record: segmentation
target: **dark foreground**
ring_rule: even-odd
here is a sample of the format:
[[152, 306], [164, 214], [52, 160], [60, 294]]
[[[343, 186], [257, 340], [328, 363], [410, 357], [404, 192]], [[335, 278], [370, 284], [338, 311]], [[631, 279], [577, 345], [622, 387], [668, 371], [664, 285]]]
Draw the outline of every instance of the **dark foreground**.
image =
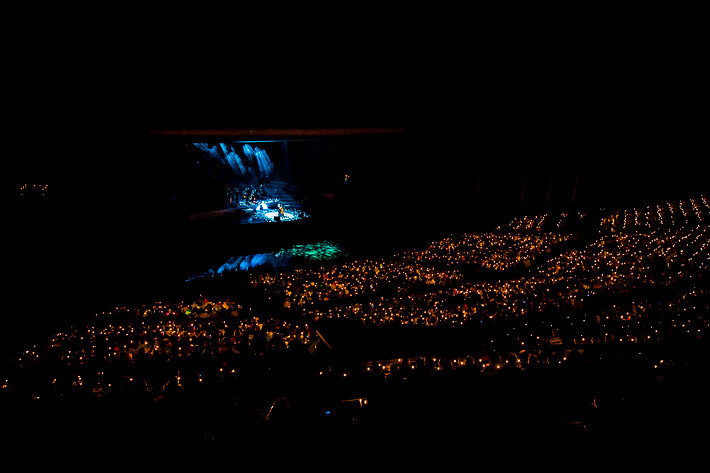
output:
[[[121, 445], [127, 443], [211, 443], [248, 445], [267, 442], [277, 448], [318, 441], [343, 446], [352, 441], [367, 444], [464, 442], [475, 446], [545, 442], [629, 439], [659, 442], [702, 438], [710, 420], [708, 404], [707, 353], [703, 347], [664, 349], [588, 346], [586, 350], [560, 350], [558, 362], [551, 356], [546, 364], [514, 362], [513, 358], [484, 368], [470, 357], [464, 360], [430, 357], [371, 361], [352, 366], [341, 360], [305, 354], [290, 356], [271, 355], [239, 365], [239, 371], [203, 367], [201, 374], [170, 381], [162, 391], [148, 390], [147, 373], [159, 367], [146, 364], [132, 371], [138, 378], [105, 376], [122, 388], [96, 393], [77, 385], [61, 394], [49, 386], [29, 396], [11, 388], [3, 390], [2, 414], [4, 439], [35, 445]], [[649, 364], [657, 356], [675, 359], [673, 366]]]

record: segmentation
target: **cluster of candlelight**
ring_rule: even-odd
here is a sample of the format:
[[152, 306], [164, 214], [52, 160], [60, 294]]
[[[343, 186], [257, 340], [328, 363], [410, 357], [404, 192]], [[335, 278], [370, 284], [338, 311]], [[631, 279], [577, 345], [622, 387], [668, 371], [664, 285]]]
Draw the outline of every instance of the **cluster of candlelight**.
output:
[[[100, 396], [119, 390], [142, 390], [158, 397], [167, 390], [237, 378], [245, 357], [260, 357], [269, 351], [311, 353], [329, 344], [312, 326], [326, 319], [356, 320], [367, 326], [414, 325], [429, 327], [472, 327], [488, 337], [485, 351], [448, 362], [442, 369], [471, 366], [495, 369], [527, 365], [532, 355], [537, 363], [547, 347], [557, 354], [545, 363], [563, 363], [567, 352], [589, 344], [657, 344], [673, 341], [693, 343], [704, 340], [710, 325], [710, 295], [703, 277], [710, 268], [710, 202], [703, 198], [614, 213], [603, 218], [597, 235], [582, 237], [560, 232], [534, 232], [513, 230], [521, 222], [487, 233], [461, 233], [430, 243], [426, 248], [401, 252], [389, 258], [357, 260], [275, 272], [250, 273], [251, 287], [276, 303], [261, 309], [228, 299], [210, 299], [115, 308], [96, 315], [95, 323], [55, 334], [46, 343], [26, 349], [13, 360], [14, 367], [50, 377], [38, 383], [50, 394], [83, 389]], [[516, 358], [490, 358], [499, 346]], [[400, 365], [400, 370], [414, 370], [416, 364], [399, 361], [386, 366]], [[498, 273], [498, 277], [477, 278], [481, 271]], [[1, 388], [6, 392], [12, 384], [5, 379]], [[533, 231], [541, 219], [531, 217]], [[368, 371], [381, 367], [370, 364]]]

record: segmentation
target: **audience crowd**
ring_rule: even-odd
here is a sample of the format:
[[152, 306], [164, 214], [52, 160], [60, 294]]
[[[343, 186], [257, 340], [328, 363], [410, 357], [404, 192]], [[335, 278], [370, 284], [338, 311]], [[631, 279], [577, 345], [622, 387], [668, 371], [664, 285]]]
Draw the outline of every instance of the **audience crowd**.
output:
[[[327, 320], [354, 320], [366, 327], [392, 326], [463, 327], [483, 330], [491, 338], [474, 350], [445, 361], [424, 354], [422, 367], [433, 372], [463, 369], [490, 374], [508, 366], [555, 365], [565, 362], [570, 352], [594, 344], [628, 344], [703, 343], [710, 327], [710, 302], [707, 279], [710, 260], [709, 200], [702, 198], [604, 214], [594, 235], [581, 236], [569, 231], [542, 232], [540, 223], [550, 220], [548, 216], [519, 217], [491, 232], [455, 234], [429, 244], [426, 248], [401, 252], [390, 258], [357, 260], [311, 268], [293, 268], [278, 272], [251, 272], [250, 288], [272, 304], [255, 307], [233, 298], [202, 297], [197, 300], [113, 308], [95, 315], [92, 323], [57, 333], [46, 341], [28, 348], [12, 359], [0, 380], [2, 397], [61, 398], [78, 393], [101, 397], [123, 392], [144, 391], [157, 402], [169, 392], [218, 383], [239, 382], [246, 366], [260, 366], [267, 371], [274, 368], [270, 361], [283, 356], [307, 357], [334, 349], [315, 327]], [[359, 365], [363, 369], [389, 374], [417, 365], [401, 360]], [[323, 374], [323, 366], [314, 368], [313, 375]], [[654, 366], [671, 360], [653, 360]], [[344, 368], [343, 375], [355, 367]]]

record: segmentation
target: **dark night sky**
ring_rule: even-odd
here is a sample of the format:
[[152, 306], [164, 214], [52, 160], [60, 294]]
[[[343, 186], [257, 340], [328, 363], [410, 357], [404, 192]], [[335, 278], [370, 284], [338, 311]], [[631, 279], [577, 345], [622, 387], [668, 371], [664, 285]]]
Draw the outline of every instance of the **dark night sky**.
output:
[[[664, 166], [649, 166], [649, 162], [672, 160], [676, 181], [698, 175], [690, 165], [707, 154], [702, 119], [707, 106], [707, 74], [704, 70], [697, 28], [687, 13], [677, 18], [671, 12], [617, 11], [609, 12], [543, 11], [470, 12], [465, 15], [429, 11], [409, 16], [402, 12], [349, 12], [355, 21], [348, 27], [335, 20], [312, 28], [289, 20], [290, 28], [280, 29], [277, 23], [244, 25], [219, 48], [202, 48], [197, 29], [188, 28], [165, 31], [151, 26], [140, 46], [122, 46], [118, 36], [101, 50], [86, 50], [79, 38], [63, 40], [61, 35], [16, 57], [10, 88], [18, 99], [9, 107], [11, 152], [20, 175], [81, 175], [87, 167], [110, 168], [130, 154], [144, 166], [150, 166], [150, 156], [139, 156], [129, 143], [142, 138], [145, 130], [192, 128], [406, 127], [425, 155], [442, 149], [464, 168], [473, 161], [507, 172], [523, 169], [590, 169], [605, 176], [607, 170], [658, 176], [669, 175]], [[257, 40], [267, 32], [274, 41], [268, 46]], [[108, 31], [96, 40], [110, 39], [114, 31]]]
[[[9, 153], [12, 171], [8, 184], [27, 181], [87, 182], [99, 175], [129, 188], [133, 178], [158, 172], [165, 163], [142, 151], [147, 130], [174, 129], [369, 127], [405, 127], [411, 143], [408, 164], [421, 170], [420, 179], [467, 187], [471, 175], [515, 176], [582, 173], [586, 187], [609, 197], [652, 199], [707, 188], [697, 166], [708, 153], [702, 116], [707, 107], [707, 75], [702, 66], [697, 27], [666, 12], [650, 15], [645, 11], [600, 13], [546, 12], [510, 12], [492, 19], [483, 12], [458, 15], [446, 11], [403, 20], [402, 13], [369, 15], [353, 31], [336, 22], [319, 28], [284, 29], [288, 41], [275, 40], [273, 48], [260, 44], [251, 30], [240, 30], [232, 54], [211, 56], [194, 41], [198, 34], [179, 29], [164, 37], [157, 33], [138, 48], [113, 43], [100, 54], [84, 51], [74, 42], [44, 45], [18, 58], [11, 88], [19, 98], [6, 112], [11, 117]], [[442, 166], [432, 172], [425, 164], [433, 159]], [[48, 66], [62, 74], [47, 75]]]
[[[16, 100], [5, 110], [9, 119], [7, 154], [11, 172], [5, 174], [6, 189], [25, 181], [73, 183], [96, 181], [96, 175], [128, 188], [142, 176], [158, 173], [165, 163], [142, 151], [147, 130], [158, 129], [377, 127], [405, 127], [410, 144], [407, 162], [421, 180], [465, 188], [473, 175], [524, 176], [581, 173], [587, 188], [603, 195], [651, 199], [708, 188], [698, 167], [708, 154], [703, 115], [708, 106], [699, 29], [685, 13], [616, 10], [612, 12], [541, 11], [537, 12], [508, 11], [502, 14], [435, 12], [409, 16], [402, 12], [348, 12], [355, 20], [349, 28], [336, 20], [311, 27], [290, 20], [291, 28], [280, 29], [277, 23], [245, 25], [223, 42], [226, 51], [203, 47], [191, 25], [164, 32], [148, 22], [148, 34], [133, 46], [124, 45], [110, 29], [94, 39], [105, 47], [87, 49], [83, 36], [59, 35], [16, 56], [9, 87]], [[268, 46], [257, 40], [266, 32], [275, 40]], [[428, 160], [441, 164], [431, 171]]]

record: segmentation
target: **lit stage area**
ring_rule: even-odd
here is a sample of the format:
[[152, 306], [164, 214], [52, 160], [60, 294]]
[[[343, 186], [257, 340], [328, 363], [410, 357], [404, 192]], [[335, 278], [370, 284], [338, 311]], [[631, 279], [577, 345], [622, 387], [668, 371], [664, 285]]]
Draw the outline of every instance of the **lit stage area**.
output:
[[[144, 193], [153, 199], [156, 209], [162, 206], [167, 209], [165, 218], [174, 219], [179, 226], [187, 222], [189, 227], [230, 227], [243, 224], [252, 224], [256, 227], [293, 228], [309, 228], [330, 221], [369, 219], [373, 206], [400, 194], [391, 183], [410, 183], [415, 172], [410, 160], [412, 149], [409, 137], [404, 128], [333, 128], [285, 129], [221, 129], [149, 130], [140, 145], [150, 165], [144, 181], [150, 186]], [[136, 197], [137, 204], [146, 199]]]
[[298, 206], [286, 206], [279, 198], [267, 198], [257, 200], [254, 202], [239, 202], [235, 207], [191, 214], [190, 220], [198, 220], [224, 216], [231, 216], [237, 219], [238, 223], [269, 223], [295, 221], [310, 217], [307, 212]]
[[[196, 221], [221, 217], [227, 217], [236, 223], [242, 224], [287, 222], [300, 220], [310, 217], [296, 196], [298, 189], [291, 182], [287, 142], [259, 142], [264, 148], [257, 145], [253, 142], [234, 141], [215, 143], [193, 143], [187, 145], [197, 152], [195, 162], [195, 170], [207, 184], [198, 190], [195, 206], [198, 211], [190, 212], [190, 220]], [[276, 155], [275, 160], [269, 153]]]

